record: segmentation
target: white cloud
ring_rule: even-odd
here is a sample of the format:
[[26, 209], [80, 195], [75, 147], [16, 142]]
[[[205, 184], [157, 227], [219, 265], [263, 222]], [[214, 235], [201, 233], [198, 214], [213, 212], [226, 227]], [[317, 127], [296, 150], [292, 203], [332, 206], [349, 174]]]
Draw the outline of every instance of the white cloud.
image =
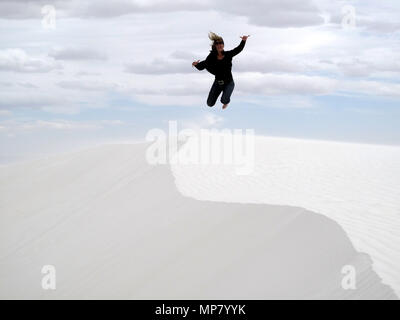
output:
[[144, 95], [140, 94], [135, 94], [134, 97], [135, 100], [141, 103], [149, 105], [162, 106], [197, 106], [206, 105], [206, 97], [202, 97], [198, 95], [183, 95], [179, 97], [165, 94], [153, 94], [149, 95], [149, 94]]
[[86, 81], [68, 80], [64, 80], [66, 81], [61, 81], [57, 83], [58, 86], [64, 89], [80, 90], [85, 91], [100, 91], [117, 89], [118, 86], [116, 84], [103, 81]]
[[62, 68], [62, 65], [54, 60], [54, 59], [43, 56], [37, 56], [33, 57], [28, 55], [24, 50], [18, 48], [14, 49], [8, 49], [0, 50], [0, 71], [11, 71], [25, 73], [43, 73]]
[[362, 80], [360, 81], [345, 81], [341, 83], [341, 91], [349, 93], [356, 93], [366, 95], [375, 95], [393, 97], [400, 97], [400, 84], [396, 83], [389, 83], [385, 82], [371, 81]]
[[80, 71], [75, 74], [77, 77], [90, 76], [100, 76], [101, 74], [102, 73], [94, 72], [88, 72], [84, 71]]
[[249, 17], [249, 24], [279, 28], [295, 27], [299, 27], [317, 25], [321, 25], [324, 21], [320, 14], [319, 8], [310, 0], [293, 1], [289, 0], [256, 0], [242, 1], [239, 0], [235, 1], [229, 1], [217, 2], [217, 10], [226, 11], [233, 14]]
[[216, 126], [221, 124], [225, 121], [224, 120], [223, 118], [211, 113], [209, 113], [204, 116], [204, 120], [201, 122], [205, 124], [205, 126]]
[[187, 62], [183, 61], [169, 60], [162, 58], [156, 57], [150, 63], [144, 62], [136, 62], [128, 63], [125, 68], [127, 72], [139, 74], [164, 74], [185, 73], [189, 73], [193, 72], [191, 64], [188, 60]]
[[11, 111], [7, 110], [1, 110], [0, 108], [0, 116], [9, 116], [13, 113]]
[[233, 66], [234, 71], [243, 72], [276, 73], [274, 72], [292, 73], [296, 73], [303, 72], [307, 71], [307, 66], [304, 61], [301, 60], [297, 61], [291, 57], [275, 57], [267, 58], [259, 54], [254, 54], [250, 53], [246, 55], [246, 59], [241, 59], [239, 63], [235, 63], [234, 68]]
[[0, 92], [0, 108], [16, 108], [23, 107], [34, 108], [38, 108], [46, 106], [56, 106], [62, 104], [68, 100], [62, 97], [50, 94], [51, 93], [42, 93], [37, 91], [33, 92], [32, 91], [28, 91], [23, 94], [19, 91], [10, 91], [8, 92]]
[[29, 1], [31, 0], [20, 0], [16, 1], [10, 0], [2, 0], [0, 3], [0, 17], [8, 19], [21, 19], [36, 18], [40, 18], [41, 16], [40, 8], [47, 2], [51, 2], [52, 0], [48, 1], [38, 0]]
[[80, 130], [94, 130], [101, 129], [108, 126], [120, 126], [126, 124], [120, 120], [107, 120], [85, 121], [73, 121], [61, 119], [57, 119], [55, 120], [31, 120], [27, 121], [17, 120], [9, 120], [1, 122], [1, 127], [3, 132], [15, 134], [22, 131], [45, 130], [59, 130], [63, 131]]
[[84, 108], [100, 108], [103, 104], [97, 90], [93, 91], [70, 90], [67, 92], [62, 89], [56, 90], [51, 88], [45, 89], [26, 88], [22, 91], [18, 89], [6, 92], [0, 92], [0, 108], [10, 110], [18, 108], [46, 111], [51, 113], [72, 114], [79, 113]]
[[247, 17], [250, 24], [275, 27], [298, 27], [322, 24], [323, 20], [320, 14], [319, 8], [310, 0], [299, 0], [295, 2], [288, 0], [249, 0], [245, 2], [238, 0], [222, 0], [218, 1], [204, 0], [177, 0], [173, 1], [165, 0], [116, 0], [111, 2], [107, 0], [98, 0], [94, 1], [86, 0], [79, 0], [62, 1], [52, 0], [48, 1], [38, 0], [34, 1], [24, 0], [17, 1], [5, 0], [0, 3], [0, 11], [2, 17], [10, 19], [37, 18], [41, 18], [40, 9], [45, 4], [53, 4], [57, 10], [57, 14], [61, 17], [89, 17], [106, 18], [117, 17], [129, 14], [144, 14], [178, 12], [190, 11], [203, 13], [214, 10], [235, 15]]
[[97, 51], [90, 48], [67, 47], [69, 48], [54, 48], [49, 52], [49, 56], [52, 57], [57, 60], [106, 60], [107, 58], [105, 54], [101, 52], [97, 52]]
[[206, 112], [204, 115], [195, 119], [186, 119], [182, 120], [182, 127], [186, 129], [199, 130], [201, 129], [214, 128], [220, 127], [224, 122], [223, 118], [214, 114], [210, 112]]
[[256, 98], [249, 96], [244, 97], [243, 99], [239, 98], [239, 101], [243, 101], [243, 103], [262, 107], [275, 108], [304, 109], [314, 108], [318, 106], [311, 98], [312, 97], [297, 95], [287, 95], [283, 96], [264, 96]]
[[39, 87], [34, 84], [29, 82], [19, 82], [18, 85], [25, 88], [30, 88], [32, 89], [37, 88]]
[[38, 121], [22, 124], [21, 124], [19, 128], [23, 130], [44, 129], [68, 130], [79, 129], [97, 129], [100, 127], [96, 124], [84, 123], [80, 123], [68, 121], [50, 121], [36, 120]]
[[337, 80], [326, 77], [301, 75], [283, 74], [268, 74], [246, 73], [238, 77], [240, 80], [240, 91], [249, 94], [260, 94], [271, 95], [280, 94], [278, 95], [287, 94], [301, 94], [310, 95], [308, 94], [318, 95], [334, 93], [337, 88], [338, 83]]

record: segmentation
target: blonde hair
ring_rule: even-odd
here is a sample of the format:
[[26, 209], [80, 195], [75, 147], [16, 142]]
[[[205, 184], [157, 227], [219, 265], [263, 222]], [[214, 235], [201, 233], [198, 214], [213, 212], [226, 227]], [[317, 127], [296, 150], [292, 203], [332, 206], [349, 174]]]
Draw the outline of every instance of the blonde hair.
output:
[[221, 40], [223, 41], [222, 37], [218, 35], [213, 32], [210, 31], [208, 35], [209, 39], [213, 41], [213, 42], [217, 40]]
[[222, 37], [213, 32], [210, 31], [208, 34], [209, 39], [213, 42], [210, 44], [212, 48], [211, 52], [215, 52], [216, 51], [215, 44], [214, 46], [215, 41], [219, 40], [223, 42], [224, 42]]
[[208, 38], [213, 41], [218, 40], [222, 40], [222, 37], [211, 31], [208, 34]]

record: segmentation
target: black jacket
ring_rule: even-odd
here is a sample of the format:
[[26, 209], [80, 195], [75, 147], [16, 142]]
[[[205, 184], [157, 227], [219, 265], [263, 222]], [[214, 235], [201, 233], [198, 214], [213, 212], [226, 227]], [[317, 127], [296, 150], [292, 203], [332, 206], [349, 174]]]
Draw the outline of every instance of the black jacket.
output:
[[215, 80], [224, 80], [228, 82], [233, 79], [231, 71], [232, 65], [232, 58], [243, 50], [246, 41], [241, 40], [240, 44], [232, 50], [222, 52], [224, 53], [224, 58], [220, 60], [217, 59], [217, 52], [211, 52], [204, 61], [199, 62], [195, 67], [199, 70], [205, 69], [215, 76]]

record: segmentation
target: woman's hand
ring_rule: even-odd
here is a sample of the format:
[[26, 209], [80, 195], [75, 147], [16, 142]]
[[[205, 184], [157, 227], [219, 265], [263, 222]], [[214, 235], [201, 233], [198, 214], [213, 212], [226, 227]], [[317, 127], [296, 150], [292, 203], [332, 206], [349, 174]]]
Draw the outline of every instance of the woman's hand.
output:
[[201, 61], [199, 60], [195, 61], [192, 63], [192, 66], [195, 66]]
[[250, 35], [246, 36], [241, 36], [240, 38], [245, 41], [247, 40], [247, 39]]

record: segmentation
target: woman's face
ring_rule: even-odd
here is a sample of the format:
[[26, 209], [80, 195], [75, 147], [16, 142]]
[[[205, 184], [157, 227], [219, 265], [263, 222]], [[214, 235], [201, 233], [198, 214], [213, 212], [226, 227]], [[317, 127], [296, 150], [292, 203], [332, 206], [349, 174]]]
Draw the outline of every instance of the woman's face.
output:
[[216, 40], [218, 41], [215, 41], [215, 46], [218, 52], [219, 52], [223, 51], [224, 47], [224, 43], [220, 41]]

